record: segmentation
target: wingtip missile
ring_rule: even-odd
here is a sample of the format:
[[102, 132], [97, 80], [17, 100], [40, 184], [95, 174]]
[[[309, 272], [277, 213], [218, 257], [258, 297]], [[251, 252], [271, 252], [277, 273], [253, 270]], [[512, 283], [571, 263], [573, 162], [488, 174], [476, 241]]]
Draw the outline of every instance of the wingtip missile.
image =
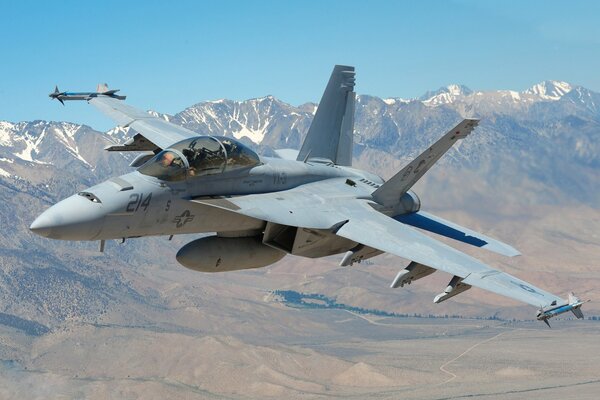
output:
[[58, 100], [64, 107], [64, 102], [62, 98], [66, 93], [64, 92], [59, 91], [58, 87], [56, 84], [55, 87], [54, 91], [49, 94], [50, 99], [54, 99]]
[[548, 320], [559, 315], [571, 311], [579, 319], [583, 319], [584, 316], [581, 310], [581, 306], [588, 301], [582, 301], [571, 292], [568, 297], [568, 301], [564, 304], [558, 305], [554, 301], [550, 306], [542, 307], [538, 310], [537, 319], [544, 322], [550, 327], [549, 321]]
[[74, 92], [60, 91], [57, 85], [55, 85], [55, 90], [49, 94], [49, 98], [58, 100], [64, 106], [64, 101], [69, 100], [84, 100], [88, 101], [93, 98], [101, 96], [110, 97], [114, 98], [118, 100], [125, 100], [126, 96], [115, 94], [120, 91], [116, 89], [109, 90], [107, 84], [98, 85], [98, 92]]

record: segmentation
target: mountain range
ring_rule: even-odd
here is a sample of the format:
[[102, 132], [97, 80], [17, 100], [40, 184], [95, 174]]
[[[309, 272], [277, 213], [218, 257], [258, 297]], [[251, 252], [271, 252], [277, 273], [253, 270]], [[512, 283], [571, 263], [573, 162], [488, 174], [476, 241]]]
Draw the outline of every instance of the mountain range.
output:
[[[529, 178], [589, 204], [597, 204], [598, 198], [596, 169], [600, 166], [598, 131], [600, 120], [600, 94], [565, 82], [545, 81], [521, 92], [507, 90], [491, 91], [474, 91], [462, 85], [452, 85], [428, 92], [418, 99], [386, 98], [358, 95], [355, 128], [355, 163], [387, 176], [396, 171], [391, 167], [408, 160], [449, 129], [463, 117], [480, 118], [482, 123], [476, 133], [445, 158], [442, 163], [484, 171], [489, 179], [512, 177], [509, 183], [514, 183], [514, 174]], [[110, 143], [122, 141], [128, 135], [125, 129], [117, 128], [105, 133], [94, 132], [90, 127], [70, 123], [39, 121], [14, 123], [3, 121], [0, 125], [0, 175], [7, 180], [27, 163], [63, 168], [72, 165], [82, 169], [76, 173], [84, 183], [93, 180], [93, 176], [108, 176], [117, 165], [124, 167], [114, 156], [109, 163], [96, 143]], [[272, 155], [272, 149], [299, 147], [316, 109], [316, 104], [309, 103], [298, 106], [290, 105], [270, 96], [240, 102], [228, 100], [207, 101], [196, 104], [175, 115], [159, 114], [164, 118], [202, 134], [233, 136], [251, 145], [263, 154]], [[25, 172], [23, 179], [30, 179]]]

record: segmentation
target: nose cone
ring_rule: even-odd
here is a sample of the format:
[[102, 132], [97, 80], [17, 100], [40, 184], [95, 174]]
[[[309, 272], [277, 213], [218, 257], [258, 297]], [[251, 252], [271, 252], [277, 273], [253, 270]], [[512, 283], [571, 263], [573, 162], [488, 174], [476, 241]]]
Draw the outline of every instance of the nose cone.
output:
[[36, 234], [43, 237], [49, 237], [51, 233], [52, 221], [48, 216], [49, 215], [45, 212], [34, 220], [29, 229]]
[[34, 220], [30, 227], [31, 231], [41, 236], [54, 239], [73, 240], [92, 240], [98, 235], [102, 226], [104, 215], [102, 204], [93, 202], [82, 196], [74, 195], [58, 203], [42, 213], [39, 217]]

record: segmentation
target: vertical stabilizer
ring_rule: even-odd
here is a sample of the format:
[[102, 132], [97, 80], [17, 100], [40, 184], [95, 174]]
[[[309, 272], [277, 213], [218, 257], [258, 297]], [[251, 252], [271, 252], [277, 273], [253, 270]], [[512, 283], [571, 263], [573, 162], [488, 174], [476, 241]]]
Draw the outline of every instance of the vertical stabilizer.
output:
[[355, 77], [354, 67], [336, 65], [332, 73], [313, 120], [298, 156], [297, 160], [301, 161], [310, 158], [319, 158], [331, 160], [336, 164], [350, 166], [352, 161], [353, 136], [355, 97], [354, 91]]
[[335, 163], [339, 165], [350, 166], [352, 165], [353, 148], [354, 123], [355, 103], [355, 96], [354, 92], [348, 92], [346, 103], [346, 107], [342, 121], [336, 158]]

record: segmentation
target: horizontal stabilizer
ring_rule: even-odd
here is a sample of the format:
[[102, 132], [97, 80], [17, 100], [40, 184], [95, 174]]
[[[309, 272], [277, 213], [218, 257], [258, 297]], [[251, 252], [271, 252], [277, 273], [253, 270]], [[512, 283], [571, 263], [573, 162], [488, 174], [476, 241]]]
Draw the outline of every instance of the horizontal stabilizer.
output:
[[404, 214], [394, 217], [394, 219], [403, 223], [443, 236], [468, 244], [488, 250], [505, 256], [512, 257], [520, 255], [520, 252], [511, 246], [500, 241], [492, 238], [436, 216], [422, 211], [412, 213]]
[[478, 124], [479, 120], [473, 119], [465, 119], [456, 126], [435, 143], [386, 182], [373, 193], [373, 198], [380, 204], [387, 206], [393, 206], [398, 204], [399, 200], [438, 160], [460, 139], [462, 139], [469, 135]]

